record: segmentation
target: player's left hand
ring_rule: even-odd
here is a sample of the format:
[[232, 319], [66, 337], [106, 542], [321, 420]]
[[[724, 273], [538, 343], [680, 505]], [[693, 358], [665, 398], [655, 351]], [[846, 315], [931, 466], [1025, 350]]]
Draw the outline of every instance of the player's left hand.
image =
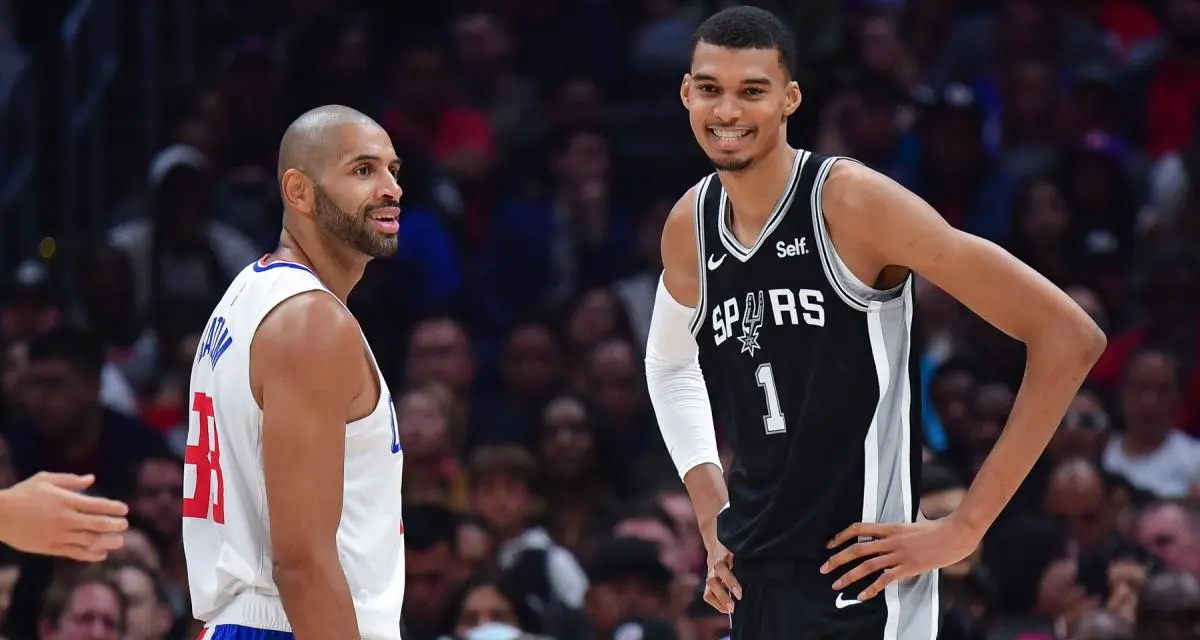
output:
[[951, 515], [943, 519], [910, 523], [857, 523], [844, 530], [826, 545], [830, 550], [857, 538], [871, 538], [854, 544], [831, 557], [821, 568], [821, 574], [827, 574], [846, 564], [862, 559], [863, 561], [838, 579], [832, 586], [836, 592], [876, 572], [883, 571], [882, 575], [855, 599], [867, 600], [880, 593], [890, 583], [944, 567], [959, 561], [971, 554], [978, 546], [981, 536], [968, 528]]

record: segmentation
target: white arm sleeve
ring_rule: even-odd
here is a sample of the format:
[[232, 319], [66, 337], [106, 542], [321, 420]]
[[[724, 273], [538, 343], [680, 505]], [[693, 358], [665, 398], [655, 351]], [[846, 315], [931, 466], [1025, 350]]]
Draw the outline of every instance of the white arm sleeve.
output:
[[694, 467], [703, 463], [711, 463], [721, 468], [717, 447], [711, 407], [698, 359], [698, 346], [689, 328], [694, 310], [679, 303], [671, 296], [660, 276], [650, 326], [646, 351], [646, 376], [649, 393], [665, 444], [681, 478]]

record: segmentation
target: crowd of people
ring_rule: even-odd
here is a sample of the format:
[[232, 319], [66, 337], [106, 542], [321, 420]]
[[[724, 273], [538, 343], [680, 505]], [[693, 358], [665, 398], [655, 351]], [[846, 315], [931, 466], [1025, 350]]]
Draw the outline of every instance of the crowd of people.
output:
[[[661, 264], [658, 238], [678, 196], [712, 169], [693, 142], [678, 94], [696, 24], [726, 3], [676, 0], [395, 3], [276, 0], [249, 5], [200, 30], [212, 55], [202, 85], [176, 102], [167, 145], [139, 169], [112, 206], [106, 234], [86, 244], [67, 273], [59, 261], [25, 260], [9, 277], [0, 302], [3, 371], [0, 405], [0, 488], [45, 470], [95, 474], [92, 492], [128, 501], [131, 525], [122, 550], [93, 566], [0, 551], [0, 620], [9, 639], [164, 640], [195, 636], [180, 538], [187, 438], [189, 374], [208, 314], [235, 274], [277, 246], [281, 208], [274, 166], [284, 125], [316, 104], [346, 104], [372, 116], [388, 131], [403, 162], [399, 254], [373, 263], [349, 300], [393, 393], [405, 463], [403, 496], [404, 510], [407, 577], [403, 629], [409, 640], [517, 638], [718, 640], [730, 622], [700, 599], [706, 556], [688, 498], [662, 442], [646, 392], [642, 360]], [[1061, 287], [1108, 333], [1108, 346], [1034, 471], [975, 555], [942, 571], [940, 639], [1067, 640], [1200, 638], [1200, 159], [1200, 0], [781, 0], [763, 3], [795, 29], [804, 101], [789, 130], [795, 146], [857, 158], [920, 195], [954, 225], [998, 243]], [[924, 281], [917, 283], [925, 465], [919, 493], [925, 517], [952, 512], [1006, 423], [1024, 367], [1024, 348]]]

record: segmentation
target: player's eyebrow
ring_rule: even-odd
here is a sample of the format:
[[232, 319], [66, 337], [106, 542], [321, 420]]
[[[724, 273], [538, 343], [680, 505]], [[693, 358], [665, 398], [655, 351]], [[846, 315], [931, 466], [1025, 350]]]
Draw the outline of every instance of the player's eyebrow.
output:
[[[765, 77], [750, 77], [742, 80], [740, 84], [747, 85], [765, 85], [769, 86], [771, 83], [770, 79]], [[692, 76], [693, 80], [708, 82], [718, 82], [717, 78], [709, 74], [699, 73]]]
[[[360, 154], [346, 161], [345, 164], [356, 164], [362, 162], [379, 162], [383, 159], [380, 156], [372, 154], [364, 153], [365, 154]], [[398, 158], [393, 158], [387, 163], [390, 165], [395, 165], [397, 166], [401, 164], [401, 160]]]

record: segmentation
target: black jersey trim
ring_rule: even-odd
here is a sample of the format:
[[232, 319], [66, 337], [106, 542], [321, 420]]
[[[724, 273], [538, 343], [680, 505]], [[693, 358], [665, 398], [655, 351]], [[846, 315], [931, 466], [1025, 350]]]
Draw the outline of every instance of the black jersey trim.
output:
[[[860, 311], [872, 311], [904, 304], [904, 292], [912, 277], [911, 272], [900, 285], [887, 290], [877, 290], [858, 280], [841, 259], [832, 243], [825, 222], [822, 202], [824, 185], [834, 163], [840, 160], [858, 161], [840, 156], [830, 156], [825, 159], [819, 169], [815, 178], [810, 196], [810, 207], [813, 218], [813, 226], [822, 266], [829, 282], [840, 298], [849, 306]], [[853, 290], [854, 285], [870, 292], [869, 297]]]
[[729, 224], [728, 194], [722, 187], [717, 212], [717, 230], [722, 243], [730, 254], [743, 263], [749, 260], [766, 241], [766, 240], [782, 221], [791, 207], [800, 181], [800, 176], [804, 166], [811, 153], [807, 151], [797, 150], [794, 160], [789, 181], [753, 245], [747, 248], [738, 241]]
[[693, 219], [694, 233], [697, 252], [698, 290], [697, 305], [689, 322], [689, 329], [693, 336], [697, 335], [705, 317], [707, 308], [707, 283], [706, 252], [703, 211], [703, 204], [713, 177], [711, 173], [699, 182], [693, 209]]

